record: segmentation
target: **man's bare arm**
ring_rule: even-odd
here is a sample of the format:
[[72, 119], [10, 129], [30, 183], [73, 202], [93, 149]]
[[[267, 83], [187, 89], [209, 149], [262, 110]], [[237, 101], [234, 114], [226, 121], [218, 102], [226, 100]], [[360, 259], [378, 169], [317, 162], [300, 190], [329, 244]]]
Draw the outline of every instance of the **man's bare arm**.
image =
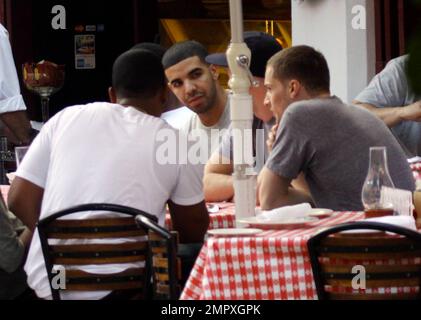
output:
[[307, 202], [312, 204], [313, 201], [309, 195], [301, 190], [298, 190], [291, 188], [291, 180], [280, 176], [272, 172], [272, 171], [265, 167], [260, 174], [258, 183], [260, 204], [263, 210], [270, 210], [285, 206], [298, 204]]
[[8, 196], [8, 206], [11, 212], [16, 216], [28, 227], [30, 231], [34, 231], [40, 215], [42, 200], [44, 191], [45, 190], [30, 182], [19, 177], [16, 177], [13, 182], [10, 189]]
[[206, 208], [205, 202], [202, 202], [195, 205], [189, 206], [182, 206], [170, 201], [168, 203], [170, 211], [172, 222], [173, 229], [179, 233], [180, 243], [196, 243], [204, 241], [204, 237], [208, 229], [209, 225], [209, 215]]
[[414, 121], [421, 122], [421, 101], [418, 101], [410, 105], [406, 106], [400, 106], [380, 108], [374, 105], [360, 102], [358, 101], [353, 101], [354, 104], [361, 106], [372, 112], [385, 122], [387, 126], [391, 128], [399, 124], [404, 121]]
[[217, 153], [214, 153], [205, 168], [204, 181], [204, 192], [206, 201], [211, 202], [216, 202], [227, 201], [231, 200], [234, 196], [233, 177], [232, 179], [233, 170], [233, 166], [229, 159], [224, 158]]

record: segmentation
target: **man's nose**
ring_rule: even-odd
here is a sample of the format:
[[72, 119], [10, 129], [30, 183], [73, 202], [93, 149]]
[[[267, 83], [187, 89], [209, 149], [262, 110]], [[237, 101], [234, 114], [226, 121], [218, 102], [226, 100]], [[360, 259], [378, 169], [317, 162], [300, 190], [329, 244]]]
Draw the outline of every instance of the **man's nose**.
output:
[[186, 93], [189, 95], [191, 95], [191, 93], [195, 93], [197, 89], [195, 84], [194, 81], [188, 80], [186, 80], [185, 83]]
[[263, 101], [265, 107], [270, 108], [271, 108], [271, 104], [270, 99], [268, 95], [269, 94], [266, 94], [264, 99], [264, 103]]

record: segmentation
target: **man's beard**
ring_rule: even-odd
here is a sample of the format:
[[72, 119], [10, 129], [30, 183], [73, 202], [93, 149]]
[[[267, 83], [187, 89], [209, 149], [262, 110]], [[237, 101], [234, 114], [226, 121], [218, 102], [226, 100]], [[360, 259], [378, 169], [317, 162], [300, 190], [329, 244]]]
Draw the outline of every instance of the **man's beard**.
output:
[[207, 113], [215, 107], [217, 98], [217, 92], [215, 84], [213, 84], [213, 85], [208, 96], [204, 95], [205, 101], [204, 105], [200, 106], [199, 109], [192, 110], [198, 115]]

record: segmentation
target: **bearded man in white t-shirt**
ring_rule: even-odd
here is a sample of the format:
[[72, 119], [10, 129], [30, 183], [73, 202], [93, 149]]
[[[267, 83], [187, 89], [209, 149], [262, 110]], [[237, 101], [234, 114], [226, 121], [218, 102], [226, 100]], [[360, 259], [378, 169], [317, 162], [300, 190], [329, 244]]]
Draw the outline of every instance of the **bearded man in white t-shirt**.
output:
[[[181, 243], [202, 243], [209, 221], [200, 182], [192, 178], [194, 171], [191, 165], [170, 164], [161, 165], [157, 156], [160, 145], [156, 136], [163, 130], [178, 135], [178, 131], [159, 118], [161, 114], [166, 95], [166, 80], [161, 62], [154, 54], [146, 50], [131, 50], [121, 55], [116, 61], [113, 68], [113, 87], [109, 89], [111, 103], [96, 103], [71, 107], [60, 112], [47, 123], [30, 148], [19, 168], [9, 194], [9, 207], [31, 230], [35, 230], [38, 221], [60, 210], [77, 205], [91, 203], [112, 203], [133, 207], [157, 216], [162, 225], [164, 222], [167, 203], [169, 205], [173, 226], [179, 233]], [[25, 268], [28, 275], [28, 283], [36, 292], [40, 298], [49, 299], [51, 294], [38, 235], [35, 231]], [[90, 293], [62, 294], [62, 299], [101, 299], [110, 292]], [[93, 211], [79, 215], [80, 220], [94, 216]], [[87, 272], [98, 272], [98, 266], [88, 266]], [[122, 271], [130, 268], [130, 264], [116, 266]], [[102, 274], [108, 271], [101, 269]]]

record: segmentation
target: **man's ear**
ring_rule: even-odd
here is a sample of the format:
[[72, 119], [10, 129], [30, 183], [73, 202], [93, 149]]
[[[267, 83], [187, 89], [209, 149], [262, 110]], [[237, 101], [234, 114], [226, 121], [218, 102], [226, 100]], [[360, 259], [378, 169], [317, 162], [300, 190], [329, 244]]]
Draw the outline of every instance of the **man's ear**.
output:
[[211, 72], [213, 78], [216, 82], [219, 79], [220, 75], [218, 71], [218, 70], [217, 66], [216, 66], [212, 64], [212, 65], [209, 66], [209, 69]]
[[109, 99], [111, 103], [117, 103], [117, 98], [116, 93], [113, 87], [109, 87], [108, 92]]
[[169, 98], [169, 95], [173, 93], [172, 92], [169, 87], [169, 85], [168, 87], [167, 85], [163, 87], [161, 91], [161, 95], [160, 93], [162, 104], [164, 105], [168, 102]]
[[298, 81], [294, 79], [290, 81], [288, 86], [288, 90], [290, 97], [294, 99], [295, 98], [299, 95], [301, 88], [301, 83]]

